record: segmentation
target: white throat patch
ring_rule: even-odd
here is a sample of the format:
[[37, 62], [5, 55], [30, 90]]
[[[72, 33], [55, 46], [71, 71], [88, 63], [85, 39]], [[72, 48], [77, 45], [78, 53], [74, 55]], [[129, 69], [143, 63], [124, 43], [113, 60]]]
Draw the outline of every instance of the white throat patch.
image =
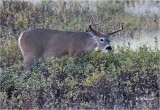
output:
[[94, 50], [94, 51], [98, 51], [99, 50], [98, 45]]

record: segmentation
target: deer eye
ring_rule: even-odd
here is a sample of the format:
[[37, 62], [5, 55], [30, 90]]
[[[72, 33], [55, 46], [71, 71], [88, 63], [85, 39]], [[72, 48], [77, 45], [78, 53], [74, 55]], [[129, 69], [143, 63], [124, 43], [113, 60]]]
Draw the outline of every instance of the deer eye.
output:
[[101, 38], [100, 41], [103, 42], [104, 40], [105, 39]]

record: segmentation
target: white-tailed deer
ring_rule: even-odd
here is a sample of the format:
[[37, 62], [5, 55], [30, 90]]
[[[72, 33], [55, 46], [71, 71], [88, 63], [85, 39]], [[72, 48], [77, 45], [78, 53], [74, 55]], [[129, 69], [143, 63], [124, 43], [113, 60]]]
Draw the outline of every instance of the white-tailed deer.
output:
[[113, 32], [107, 33], [106, 35], [102, 35], [92, 28], [93, 25], [89, 25], [89, 30], [88, 30], [85, 32], [78, 32], [62, 31], [47, 29], [33, 29], [22, 32], [18, 40], [19, 46], [23, 55], [24, 61], [25, 69], [30, 69], [35, 62], [34, 63], [34, 58], [39, 58], [41, 57], [46, 58], [51, 56], [60, 57], [64, 55], [74, 56], [79, 55], [83, 53], [92, 53], [90, 52], [101, 50], [99, 51], [104, 51], [104, 52], [112, 50], [112, 48], [110, 45], [110, 35], [111, 35], [124, 29], [122, 28], [124, 27]]

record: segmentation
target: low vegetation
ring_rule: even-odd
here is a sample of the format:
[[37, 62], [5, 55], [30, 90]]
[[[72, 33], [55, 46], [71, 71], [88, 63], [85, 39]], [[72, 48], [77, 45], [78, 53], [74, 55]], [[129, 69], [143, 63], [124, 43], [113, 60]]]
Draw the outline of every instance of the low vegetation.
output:
[[156, 22], [152, 19], [154, 18], [147, 19], [149, 22], [141, 20], [141, 18], [125, 12], [123, 6], [120, 2], [111, 1], [99, 3], [96, 4], [97, 11], [90, 14], [88, 14], [89, 9], [81, 7], [80, 2], [70, 2], [70, 7], [68, 8], [63, 1], [55, 3], [50, 1], [46, 2], [44, 1], [38, 4], [34, 5], [28, 2], [8, 1], [3, 1], [3, 5], [1, 11], [1, 18], [2, 22], [1, 33], [1, 40], [0, 57], [0, 109], [79, 109], [122, 109], [126, 108], [131, 109], [157, 109], [160, 105], [159, 99], [160, 71], [160, 51], [158, 48], [159, 41], [155, 37], [155, 47], [154, 51], [145, 45], [134, 51], [126, 47], [119, 47], [118, 50], [114, 50], [106, 54], [99, 52], [92, 53], [91, 55], [83, 55], [80, 57], [76, 57], [70, 58], [66, 56], [60, 59], [58, 58], [38, 59], [36, 64], [32, 71], [23, 71], [23, 59], [17, 44], [17, 40], [19, 33], [26, 29], [38, 27], [43, 28], [52, 28], [62, 30], [85, 31], [88, 26], [88, 20], [92, 14], [96, 22], [103, 22], [100, 26], [99, 30], [105, 32], [106, 24], [108, 29], [112, 29], [116, 22], [123, 21], [125, 31], [119, 34], [124, 35], [130, 35], [134, 32], [138, 32], [146, 27], [148, 32], [159, 30], [159, 18], [155, 18]]
[[[44, 59], [40, 59], [34, 68], [32, 72], [24, 72], [22, 69], [22, 64], [20, 61], [10, 65], [1, 69], [1, 90], [0, 94], [2, 102], [1, 103], [1, 107], [9, 109], [10, 108], [42, 108], [46, 109], [57, 108], [65, 109], [70, 107], [71, 108], [87, 108], [99, 108], [97, 109], [108, 108], [112, 109], [116, 107], [114, 106], [121, 107], [122, 105], [125, 107], [132, 108], [140, 106], [141, 103], [143, 107], [150, 108], [157, 108], [159, 103], [158, 104], [159, 96], [159, 86], [158, 78], [160, 74], [160, 50], [155, 52], [144, 46], [136, 51], [132, 51], [121, 47], [118, 53], [111, 52], [107, 54], [99, 53], [94, 53], [90, 55], [84, 55], [80, 58], [71, 58], [65, 57], [61, 59], [55, 58]], [[144, 97], [150, 101], [145, 101]]]

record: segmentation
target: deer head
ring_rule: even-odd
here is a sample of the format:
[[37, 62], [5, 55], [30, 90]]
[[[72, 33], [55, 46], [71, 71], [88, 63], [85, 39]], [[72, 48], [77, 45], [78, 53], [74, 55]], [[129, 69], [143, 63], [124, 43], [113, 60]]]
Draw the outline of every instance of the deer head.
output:
[[91, 30], [86, 30], [87, 33], [92, 36], [95, 41], [96, 41], [97, 44], [97, 48], [96, 46], [95, 51], [100, 51], [98, 50], [105, 52], [111, 51], [112, 49], [111, 45], [110, 44], [110, 36], [118, 32], [123, 30], [123, 25], [121, 28], [111, 32], [109, 32], [106, 34], [100, 34], [99, 32], [92, 28], [92, 26], [98, 25], [96, 24], [93, 25], [89, 25], [89, 29]]

